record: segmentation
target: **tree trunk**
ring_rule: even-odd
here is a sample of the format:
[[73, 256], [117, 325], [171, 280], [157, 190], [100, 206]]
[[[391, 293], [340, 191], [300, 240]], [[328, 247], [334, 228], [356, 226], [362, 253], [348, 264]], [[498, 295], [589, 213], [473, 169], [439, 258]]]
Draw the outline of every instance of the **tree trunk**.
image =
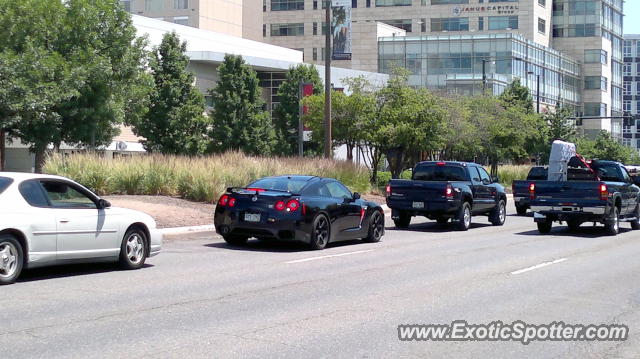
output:
[[34, 167], [35, 165], [35, 173], [42, 173], [43, 165], [44, 167], [46, 146], [42, 147], [36, 147], [35, 152], [35, 162]]
[[4, 171], [5, 165], [6, 151], [5, 153], [6, 147], [5, 136], [5, 132], [4, 130], [0, 130], [0, 171]]
[[347, 161], [349, 162], [353, 162], [353, 153], [354, 145], [349, 143], [346, 144], [347, 150]]

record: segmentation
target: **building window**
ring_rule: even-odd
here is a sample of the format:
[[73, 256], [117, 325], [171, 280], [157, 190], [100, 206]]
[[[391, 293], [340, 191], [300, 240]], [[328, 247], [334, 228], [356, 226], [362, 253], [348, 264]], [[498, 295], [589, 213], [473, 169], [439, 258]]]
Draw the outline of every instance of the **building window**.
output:
[[263, 12], [266, 12], [267, 10], [267, 4], [266, 0], [263, 0]]
[[469, 31], [469, 18], [463, 18], [458, 17], [454, 18], [431, 18], [431, 32], [452, 31]]
[[263, 37], [266, 37], [267, 35], [266, 24], [263, 24], [262, 27], [262, 31]]
[[538, 18], [538, 32], [544, 34], [546, 33], [546, 22], [544, 19], [540, 18]]
[[375, 3], [376, 7], [400, 6], [411, 6], [413, 1], [409, 0], [376, 0]]
[[478, 22], [478, 30], [482, 31], [483, 29], [484, 31], [484, 17], [479, 17]]
[[314, 35], [318, 35], [317, 34], [318, 25], [317, 22], [313, 22], [312, 28], [313, 30], [312, 34]]
[[600, 76], [585, 76], [584, 81], [585, 89], [596, 89], [600, 90], [607, 91], [608, 87], [608, 80], [606, 77]]
[[607, 106], [606, 104], [602, 103], [584, 103], [584, 114], [585, 116], [594, 117], [602, 117], [606, 116]]
[[488, 25], [488, 30], [509, 30], [518, 29], [518, 16], [489, 16]]
[[175, 0], [173, 1], [174, 5], [174, 9], [187, 9], [188, 7], [188, 0]]
[[312, 51], [312, 57], [313, 61], [317, 61], [318, 57], [318, 50], [317, 48], [313, 48]]
[[410, 19], [399, 19], [395, 20], [379, 20], [380, 22], [403, 29], [408, 32], [412, 32], [412, 20]]
[[422, 18], [420, 21], [421, 32], [426, 32], [426, 18]]
[[632, 41], [626, 40], [628, 41], [624, 41], [623, 51], [624, 55], [624, 57], [631, 57], [632, 55], [631, 51], [632, 45]]
[[287, 24], [271, 24], [271, 28], [270, 35], [273, 36], [304, 36], [304, 23], [289, 23]]
[[300, 10], [304, 10], [304, 0], [271, 0], [271, 11], [279, 11]]
[[131, 0], [121, 0], [120, 3], [123, 9], [128, 12], [131, 12]]
[[164, 0], [145, 0], [145, 11], [148, 12], [159, 12], [163, 11], [164, 7]]
[[450, 4], [469, 4], [469, 0], [431, 0], [431, 4], [433, 5]]
[[357, 0], [352, 0], [352, 8], [357, 8], [357, 4], [358, 4]]
[[538, 0], [538, 4], [543, 7], [546, 7], [546, 0]]
[[624, 100], [623, 103], [623, 111], [626, 112], [630, 112], [631, 110], [631, 101], [629, 100]]
[[366, 7], [369, 8], [371, 7], [371, 0], [366, 0]]
[[176, 17], [173, 17], [173, 22], [177, 24], [184, 25], [189, 25], [189, 17], [187, 16], [180, 16]]
[[631, 83], [629, 82], [624, 82], [623, 87], [623, 95], [630, 95], [631, 93]]
[[638, 64], [637, 62], [636, 69], [636, 76], [640, 75], [640, 61]]
[[315, 10], [319, 9], [318, 8], [317, 0], [314, 0], [313, 3], [313, 9]]
[[598, 49], [593, 49], [591, 50], [585, 50], [584, 55], [585, 53], [585, 63], [596, 63], [607, 64], [608, 62], [608, 55], [607, 51]]

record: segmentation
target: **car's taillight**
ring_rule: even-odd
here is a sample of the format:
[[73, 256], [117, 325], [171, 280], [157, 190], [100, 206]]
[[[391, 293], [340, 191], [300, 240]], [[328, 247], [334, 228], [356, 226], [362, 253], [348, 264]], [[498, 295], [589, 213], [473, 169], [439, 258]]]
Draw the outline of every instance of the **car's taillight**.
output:
[[218, 205], [222, 206], [226, 206], [228, 202], [229, 198], [230, 197], [226, 194], [221, 196], [218, 202]]
[[246, 188], [246, 191], [257, 192], [264, 192], [265, 190], [266, 189], [258, 188]]
[[236, 199], [232, 197], [230, 198], [229, 198], [228, 202], [228, 206], [230, 207], [234, 207], [236, 204]]
[[360, 222], [361, 224], [365, 216], [366, 212], [364, 208], [361, 208], [360, 218]]
[[444, 166], [447, 164], [444, 162], [437, 162], [436, 165], [439, 166]]
[[391, 185], [389, 184], [387, 184], [386, 188], [386, 192], [387, 196], [390, 196], [391, 194]]
[[453, 199], [454, 195], [453, 187], [452, 187], [449, 183], [445, 189], [445, 197], [448, 199]]
[[293, 212], [297, 211], [300, 207], [300, 202], [297, 200], [295, 199], [288, 201], [286, 205], [287, 211], [292, 212]]
[[535, 183], [530, 183], [529, 185], [529, 189], [530, 199], [535, 199]]
[[601, 184], [600, 187], [600, 200], [606, 201], [607, 200], [608, 200], [609, 195], [608, 188], [606, 184]]
[[279, 211], [283, 211], [285, 209], [286, 205], [284, 201], [277, 201], [274, 206], [275, 209]]

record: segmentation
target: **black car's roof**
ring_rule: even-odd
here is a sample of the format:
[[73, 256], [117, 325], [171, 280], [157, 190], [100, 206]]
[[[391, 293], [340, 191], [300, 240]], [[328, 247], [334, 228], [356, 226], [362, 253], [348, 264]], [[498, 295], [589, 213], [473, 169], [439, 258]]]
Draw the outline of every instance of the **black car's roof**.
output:
[[439, 163], [443, 163], [446, 165], [450, 165], [471, 166], [480, 166], [479, 164], [471, 162], [451, 161], [422, 161], [417, 164], [419, 165], [436, 165]]

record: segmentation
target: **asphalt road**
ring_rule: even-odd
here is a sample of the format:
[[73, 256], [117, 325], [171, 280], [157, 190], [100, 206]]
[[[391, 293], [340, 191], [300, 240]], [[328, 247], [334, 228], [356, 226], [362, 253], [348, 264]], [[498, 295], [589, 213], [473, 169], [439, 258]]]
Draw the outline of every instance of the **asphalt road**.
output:
[[[0, 287], [0, 354], [2, 358], [27, 358], [160, 357], [183, 358], [281, 357], [382, 358], [420, 357], [429, 358], [522, 358], [636, 358], [640, 356], [640, 237], [623, 224], [623, 233], [616, 237], [606, 237], [601, 229], [588, 226], [573, 234], [558, 226], [550, 235], [538, 236], [532, 218], [510, 215], [504, 227], [491, 227], [485, 217], [478, 217], [469, 232], [455, 232], [428, 221], [415, 221], [409, 230], [395, 230], [389, 218], [386, 236], [377, 245], [353, 242], [332, 246], [322, 251], [307, 251], [300, 246], [251, 242], [247, 248], [231, 248], [211, 232], [185, 235], [167, 240], [162, 254], [149, 260], [146, 268], [136, 271], [120, 271], [108, 265], [70, 266], [28, 271], [16, 285]], [[474, 323], [522, 320], [536, 325], [560, 320], [569, 323], [619, 323], [629, 325], [631, 331], [627, 342], [536, 342], [526, 345], [516, 342], [407, 342], [398, 340], [398, 324], [448, 323], [459, 319]], [[553, 261], [557, 263], [539, 267], [534, 266]]]

